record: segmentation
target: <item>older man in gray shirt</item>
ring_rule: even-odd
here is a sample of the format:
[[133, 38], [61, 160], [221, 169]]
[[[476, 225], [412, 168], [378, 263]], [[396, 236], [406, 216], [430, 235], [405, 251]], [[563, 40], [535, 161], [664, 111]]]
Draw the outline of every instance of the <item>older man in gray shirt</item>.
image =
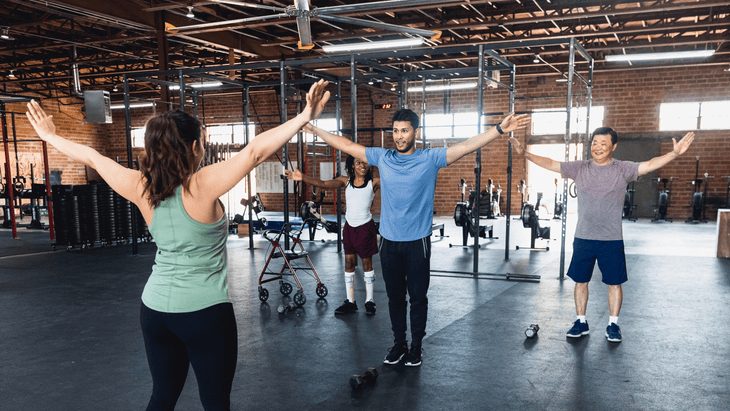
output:
[[602, 127], [595, 130], [592, 135], [591, 151], [592, 159], [572, 162], [560, 162], [524, 151], [520, 144], [514, 137], [510, 139], [517, 152], [540, 167], [559, 173], [565, 178], [574, 179], [578, 194], [578, 219], [573, 246], [573, 255], [567, 275], [575, 281], [574, 296], [577, 318], [572, 327], [567, 333], [566, 337], [579, 337], [589, 334], [589, 327], [586, 318], [586, 310], [589, 294], [588, 284], [591, 279], [596, 260], [602, 273], [602, 281], [608, 285], [609, 320], [605, 335], [609, 342], [621, 342], [622, 338], [617, 322], [623, 299], [622, 284], [627, 281], [627, 275], [622, 232], [622, 210], [626, 185], [644, 175], [662, 167], [685, 152], [695, 137], [693, 132], [688, 133], [678, 142], [673, 138], [673, 150], [666, 154], [641, 163], [616, 160], [611, 156], [617, 147], [618, 134], [610, 127]]

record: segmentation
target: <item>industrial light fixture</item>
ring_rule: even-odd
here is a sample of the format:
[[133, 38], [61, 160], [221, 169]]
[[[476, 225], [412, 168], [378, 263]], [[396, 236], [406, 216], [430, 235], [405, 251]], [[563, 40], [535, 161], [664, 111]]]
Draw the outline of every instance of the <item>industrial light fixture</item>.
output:
[[118, 92], [118, 88], [117, 85], [114, 85], [113, 89], [111, 90], [114, 92]]
[[[219, 81], [209, 81], [211, 82], [194, 83], [190, 84], [190, 87], [198, 89], [205, 88], [213, 88], [218, 87], [223, 85], [223, 83]], [[170, 87], [169, 85], [169, 90], [179, 90], [179, 85], [171, 85]]]
[[[134, 103], [130, 103], [129, 108], [136, 108], [153, 107], [155, 104], [152, 102], [136, 102]], [[124, 109], [125, 105], [123, 103], [119, 104], [113, 104], [109, 107], [112, 109]]]
[[195, 16], [192, 10], [193, 10], [193, 6], [187, 6], [188, 11], [186, 15], [186, 17], [190, 18], [194, 18]]
[[533, 59], [533, 63], [540, 63], [540, 58], [539, 54], [535, 54]]
[[396, 91], [396, 88], [394, 84], [392, 84], [391, 87], [391, 91]]
[[408, 47], [418, 46], [423, 44], [425, 38], [419, 37], [404, 39], [380, 41], [353, 43], [333, 45], [326, 45], [322, 47], [322, 51], [330, 53], [339, 52], [348, 52], [372, 50], [393, 49]]
[[16, 78], [16, 77], [13, 72], [14, 70], [11, 69], [9, 74], [8, 77], [9, 78], [14, 78], [12, 79]]
[[[475, 82], [471, 82], [467, 83], [457, 83], [437, 85], [429, 86], [425, 87], [426, 92], [438, 91], [451, 90], [460, 90], [476, 88], [478, 84]], [[420, 92], [425, 89], [421, 86], [414, 86], [408, 88], [408, 92]]]
[[605, 57], [607, 62], [626, 61], [647, 61], [673, 59], [696, 58], [701, 58], [713, 56], [715, 52], [714, 50], [693, 50], [691, 51], [668, 52], [648, 53], [629, 54], [609, 55]]
[[9, 32], [9, 27], [2, 27], [0, 35], [0, 39], [1, 38], [5, 40], [15, 40], [15, 38], [10, 35]]

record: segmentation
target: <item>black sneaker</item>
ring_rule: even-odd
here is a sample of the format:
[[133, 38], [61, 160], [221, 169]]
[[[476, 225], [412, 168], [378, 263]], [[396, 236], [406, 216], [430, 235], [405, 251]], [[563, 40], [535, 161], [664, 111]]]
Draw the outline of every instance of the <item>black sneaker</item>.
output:
[[385, 357], [384, 362], [386, 364], [397, 364], [404, 356], [408, 354], [408, 350], [407, 343], [400, 344], [396, 344], [389, 350], [389, 354]]
[[375, 303], [371, 300], [365, 303], [366, 314], [369, 315], [374, 315], [376, 312], [376, 307]]
[[422, 349], [420, 345], [415, 345], [411, 347], [410, 352], [406, 356], [405, 366], [420, 366], [422, 361]]
[[342, 305], [335, 310], [335, 314], [345, 314], [352, 313], [358, 311], [358, 306], [357, 308], [356, 302], [350, 302], [350, 301], [346, 299]]

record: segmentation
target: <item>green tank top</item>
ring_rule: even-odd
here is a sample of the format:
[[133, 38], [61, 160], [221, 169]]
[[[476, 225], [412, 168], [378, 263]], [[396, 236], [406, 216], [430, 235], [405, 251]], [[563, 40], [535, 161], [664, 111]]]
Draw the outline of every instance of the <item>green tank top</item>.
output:
[[153, 217], [149, 230], [158, 248], [151, 274], [142, 293], [142, 301], [150, 309], [161, 312], [178, 313], [197, 311], [220, 303], [229, 302], [227, 278], [227, 253], [228, 221], [225, 214], [219, 221], [209, 224], [199, 222], [190, 217], [183, 207], [182, 198], [182, 186], [178, 186], [173, 196], [163, 201], [153, 210]]

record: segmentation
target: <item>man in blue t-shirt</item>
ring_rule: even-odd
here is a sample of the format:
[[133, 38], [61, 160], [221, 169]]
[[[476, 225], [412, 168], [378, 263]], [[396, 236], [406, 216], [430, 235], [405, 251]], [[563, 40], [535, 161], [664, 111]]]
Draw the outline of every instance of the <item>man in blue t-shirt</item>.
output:
[[[504, 133], [523, 128], [530, 122], [527, 115], [516, 116], [512, 114], [505, 117], [500, 124], [476, 136], [447, 148], [427, 149], [415, 149], [415, 142], [419, 135], [419, 116], [410, 109], [402, 109], [393, 114], [392, 124], [395, 149], [372, 147], [367, 148], [346, 138], [329, 133], [315, 127], [314, 132], [331, 146], [379, 168], [381, 183], [381, 203], [380, 232], [382, 239], [380, 254], [383, 277], [389, 301], [388, 305], [395, 343], [383, 361], [388, 364], [396, 364], [406, 356], [406, 366], [420, 366], [422, 357], [422, 340], [426, 333], [427, 305], [427, 293], [430, 277], [430, 238], [433, 215], [434, 196], [437, 173], [439, 169], [455, 162], [464, 156], [483, 147]], [[406, 292], [410, 298], [411, 346], [409, 351], [406, 337], [407, 325], [407, 311]]]
[[621, 342], [622, 338], [618, 322], [623, 297], [621, 284], [627, 281], [627, 274], [622, 233], [622, 213], [626, 187], [629, 182], [636, 181], [639, 177], [662, 167], [685, 152], [693, 141], [694, 133], [688, 133], [678, 142], [674, 139], [673, 151], [662, 156], [640, 163], [616, 160], [611, 157], [617, 146], [618, 134], [610, 127], [600, 127], [592, 133], [591, 151], [592, 159], [572, 162], [561, 162], [525, 152], [517, 140], [510, 138], [515, 150], [540, 167], [559, 173], [565, 178], [574, 179], [578, 194], [578, 219], [573, 246], [573, 254], [567, 276], [575, 281], [574, 295], [577, 319], [565, 336], [573, 338], [589, 334], [589, 327], [585, 318], [589, 293], [588, 286], [597, 260], [602, 276], [602, 281], [608, 285], [609, 320], [605, 335], [609, 342]]

